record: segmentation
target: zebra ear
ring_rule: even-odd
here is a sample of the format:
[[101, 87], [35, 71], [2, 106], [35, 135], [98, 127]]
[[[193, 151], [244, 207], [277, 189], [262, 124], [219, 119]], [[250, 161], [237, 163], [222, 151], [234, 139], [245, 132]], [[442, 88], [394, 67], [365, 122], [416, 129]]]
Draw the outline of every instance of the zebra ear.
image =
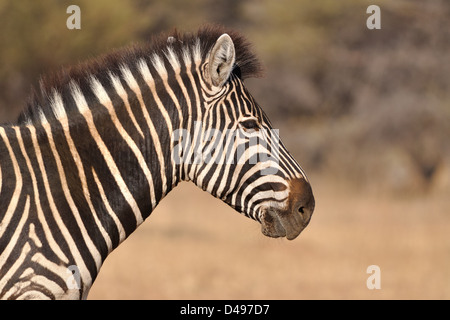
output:
[[212, 85], [217, 86], [223, 86], [228, 79], [233, 69], [235, 61], [235, 51], [234, 44], [232, 40], [229, 35], [225, 33], [219, 37], [211, 51], [209, 61], [209, 72]]

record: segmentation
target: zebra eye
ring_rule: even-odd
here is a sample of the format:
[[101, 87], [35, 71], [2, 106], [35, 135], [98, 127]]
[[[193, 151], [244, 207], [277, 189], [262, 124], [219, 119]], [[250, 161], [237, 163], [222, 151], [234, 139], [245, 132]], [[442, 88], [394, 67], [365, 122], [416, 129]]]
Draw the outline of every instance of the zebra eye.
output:
[[251, 131], [255, 130], [259, 130], [259, 128], [258, 123], [256, 119], [248, 119], [241, 122], [240, 122], [244, 129]]

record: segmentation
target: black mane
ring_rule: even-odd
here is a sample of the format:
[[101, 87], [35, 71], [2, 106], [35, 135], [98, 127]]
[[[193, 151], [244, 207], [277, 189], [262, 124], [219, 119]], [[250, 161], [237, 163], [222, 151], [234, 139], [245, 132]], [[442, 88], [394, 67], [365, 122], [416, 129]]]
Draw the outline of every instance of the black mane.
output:
[[[89, 79], [93, 76], [99, 79], [107, 77], [108, 71], [119, 75], [119, 70], [122, 65], [130, 66], [141, 59], [149, 61], [152, 55], [156, 54], [165, 60], [164, 50], [169, 46], [177, 56], [181, 57], [184, 48], [192, 46], [198, 41], [200, 45], [200, 51], [202, 59], [206, 57], [218, 38], [224, 33], [228, 34], [234, 42], [236, 54], [236, 69], [242, 79], [261, 76], [262, 66], [251, 49], [250, 43], [238, 32], [219, 26], [206, 25], [200, 28], [196, 34], [188, 33], [181, 33], [176, 30], [153, 37], [150, 41], [135, 44], [78, 64], [78, 65], [66, 67], [55, 73], [42, 76], [39, 90], [33, 89], [25, 109], [20, 115], [18, 119], [19, 124], [30, 120], [33, 121], [39, 118], [38, 114], [51, 112], [51, 97], [55, 91], [63, 95], [68, 91], [69, 84], [73, 81], [79, 85], [82, 90], [90, 85]], [[168, 43], [169, 36], [176, 39]]]

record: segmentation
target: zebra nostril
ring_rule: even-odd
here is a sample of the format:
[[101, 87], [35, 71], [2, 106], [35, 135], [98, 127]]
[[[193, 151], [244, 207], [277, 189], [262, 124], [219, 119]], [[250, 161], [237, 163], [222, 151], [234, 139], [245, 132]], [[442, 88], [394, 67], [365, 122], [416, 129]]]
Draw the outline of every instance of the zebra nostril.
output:
[[308, 224], [315, 207], [315, 202], [310, 183], [303, 179], [295, 179], [290, 182], [290, 197], [292, 206], [291, 207], [292, 213], [298, 213], [303, 224]]
[[313, 209], [308, 205], [310, 204], [306, 204], [303, 202], [296, 205], [293, 212], [297, 212], [299, 215], [302, 222], [303, 223], [308, 223], [311, 217]]

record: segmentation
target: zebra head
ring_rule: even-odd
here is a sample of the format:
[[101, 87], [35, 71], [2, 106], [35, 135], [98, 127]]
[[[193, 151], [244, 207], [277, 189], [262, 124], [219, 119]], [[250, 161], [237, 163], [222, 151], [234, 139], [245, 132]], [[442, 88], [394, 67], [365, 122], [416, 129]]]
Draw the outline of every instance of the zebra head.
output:
[[233, 38], [226, 33], [218, 37], [209, 52], [202, 61], [200, 68], [201, 94], [204, 98], [201, 119], [195, 123], [192, 131], [194, 136], [190, 154], [184, 153], [185, 160], [190, 159], [185, 163], [186, 177], [204, 190], [223, 201], [244, 215], [260, 222], [262, 233], [270, 237], [285, 237], [290, 240], [296, 238], [309, 222], [315, 206], [315, 201], [310, 184], [304, 172], [279, 139], [278, 130], [274, 129], [266, 115], [244, 86], [243, 80], [249, 68], [254, 68], [256, 63], [248, 52], [248, 45], [238, 38], [235, 45]]

